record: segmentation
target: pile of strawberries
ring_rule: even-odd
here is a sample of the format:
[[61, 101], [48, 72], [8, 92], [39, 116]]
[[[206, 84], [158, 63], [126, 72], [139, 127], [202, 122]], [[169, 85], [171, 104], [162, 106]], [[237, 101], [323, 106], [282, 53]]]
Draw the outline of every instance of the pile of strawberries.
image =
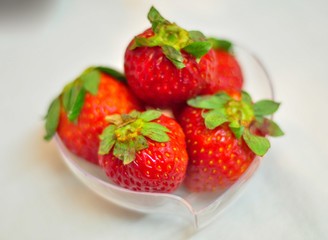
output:
[[[273, 114], [280, 104], [269, 100], [264, 100], [254, 103], [248, 93], [242, 90], [243, 80], [241, 68], [232, 53], [233, 46], [230, 42], [206, 37], [199, 31], [188, 31], [164, 19], [154, 7], [149, 10], [148, 18], [153, 26], [134, 38], [126, 49], [124, 67], [125, 75], [107, 67], [90, 67], [72, 82], [66, 85], [58, 97], [53, 100], [46, 116], [46, 140], [50, 140], [56, 133], [71, 152], [84, 159], [100, 166], [115, 183], [129, 190], [151, 192], [173, 192], [184, 182], [190, 190], [199, 192], [225, 188], [232, 184], [239, 178], [252, 162], [256, 155], [263, 156], [271, 145], [265, 136], [280, 136], [284, 134], [275, 122], [265, 117]], [[162, 113], [161, 109], [169, 109], [173, 114], [169, 116]]]

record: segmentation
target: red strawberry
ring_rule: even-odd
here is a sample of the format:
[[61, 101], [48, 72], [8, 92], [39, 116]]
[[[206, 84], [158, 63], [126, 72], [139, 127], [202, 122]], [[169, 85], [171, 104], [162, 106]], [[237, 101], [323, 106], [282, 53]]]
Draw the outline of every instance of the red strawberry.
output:
[[99, 163], [103, 168], [108, 176], [117, 184], [125, 188], [136, 191], [153, 192], [171, 192], [177, 189], [184, 179], [188, 161], [188, 157], [186, 149], [185, 136], [179, 124], [174, 120], [164, 115], [160, 111], [154, 110], [149, 110], [142, 113], [133, 110], [129, 115], [125, 114], [121, 115], [113, 115], [108, 117], [108, 121], [114, 124], [108, 126], [100, 137], [102, 140], [99, 151]]
[[206, 80], [214, 78], [215, 59], [215, 55], [210, 42], [205, 38], [203, 34], [197, 31], [187, 31], [181, 28], [174, 23], [170, 23], [160, 15], [156, 9], [152, 7], [148, 15], [148, 18], [152, 24], [152, 29], [147, 30], [131, 41], [126, 50], [124, 67], [128, 83], [137, 96], [146, 103], [152, 106], [161, 107], [167, 107], [184, 101], [199, 94], [204, 89]]
[[75, 154], [93, 163], [98, 164], [98, 156], [99, 140], [98, 136], [108, 124], [105, 120], [105, 116], [117, 113], [127, 113], [134, 109], [142, 110], [143, 108], [135, 96], [130, 91], [124, 83], [124, 76], [121, 74], [111, 69], [103, 67], [96, 67], [88, 69], [78, 78], [66, 86], [63, 91], [50, 105], [46, 119], [46, 126], [47, 134], [45, 137], [46, 140], [50, 140], [56, 131], [68, 149]]
[[283, 135], [281, 129], [272, 121], [263, 117], [267, 115], [270, 115], [276, 111], [279, 105], [278, 103], [267, 100], [263, 100], [253, 104], [249, 95], [243, 91], [241, 100], [236, 100], [232, 98], [224, 92], [221, 92], [213, 96], [198, 97], [187, 102], [191, 106], [187, 106], [180, 116], [180, 122], [186, 135], [188, 153], [190, 158], [187, 172], [186, 185], [190, 190], [199, 192], [206, 191], [212, 191], [218, 188], [222, 189], [232, 184], [239, 178], [252, 162], [256, 155], [263, 156], [269, 148], [271, 144], [263, 135], [279, 136]]
[[211, 38], [209, 39], [213, 44], [213, 48], [215, 52], [216, 56], [216, 60], [215, 77], [209, 81], [207, 81], [207, 85], [203, 93], [204, 95], [209, 94], [213, 94], [221, 90], [223, 90], [229, 93], [229, 91], [241, 91], [243, 84], [243, 76], [241, 68], [236, 58], [232, 53], [232, 47], [233, 49], [232, 43], [225, 40], [220, 40]]

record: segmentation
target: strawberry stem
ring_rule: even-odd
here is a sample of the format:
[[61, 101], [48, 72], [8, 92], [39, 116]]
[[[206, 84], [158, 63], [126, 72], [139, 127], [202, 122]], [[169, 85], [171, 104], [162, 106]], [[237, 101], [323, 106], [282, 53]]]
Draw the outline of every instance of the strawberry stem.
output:
[[249, 126], [249, 125], [254, 119], [255, 118], [254, 111], [250, 105], [242, 101], [231, 100], [226, 103], [225, 108], [226, 113], [231, 122], [236, 121], [241, 125], [244, 126]]

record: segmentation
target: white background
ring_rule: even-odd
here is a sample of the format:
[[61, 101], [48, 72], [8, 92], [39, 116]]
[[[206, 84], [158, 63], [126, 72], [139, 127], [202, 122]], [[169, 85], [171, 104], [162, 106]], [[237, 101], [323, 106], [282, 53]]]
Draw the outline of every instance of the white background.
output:
[[[277, 0], [273, 1], [257, 0], [215, 0], [187, 1], [174, 0], [156, 1], [134, 0], [109, 1], [19, 0], [8, 1], [0, 1], [0, 212], [0, 239], [204, 239], [307, 239], [328, 239], [328, 143], [327, 139], [328, 43], [328, 0]], [[149, 26], [146, 15], [152, 3], [167, 18], [190, 30], [201, 30], [206, 34], [230, 39], [240, 43], [253, 51], [263, 60], [273, 79], [276, 98], [282, 105], [275, 118], [287, 134], [282, 138], [272, 139], [272, 147], [241, 198], [208, 227], [196, 233], [191, 233], [186, 227], [186, 223], [179, 219], [153, 215], [144, 215], [120, 208], [102, 199], [89, 190], [71, 174], [60, 158], [53, 141], [48, 144], [41, 139], [44, 134], [42, 119], [49, 103], [61, 90], [65, 83], [73, 79], [87, 66], [100, 64], [122, 69], [124, 50], [131, 38]]]

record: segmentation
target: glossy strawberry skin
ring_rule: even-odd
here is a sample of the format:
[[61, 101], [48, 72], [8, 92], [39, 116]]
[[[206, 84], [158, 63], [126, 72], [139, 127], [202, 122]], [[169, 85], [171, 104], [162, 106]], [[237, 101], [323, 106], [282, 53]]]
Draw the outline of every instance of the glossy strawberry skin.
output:
[[[192, 97], [196, 96], [204, 90], [207, 79], [213, 79], [216, 60], [216, 57], [213, 48], [205, 55], [201, 59], [199, 63], [197, 63], [195, 57], [194, 57], [182, 50], [182, 54], [184, 61], [185, 67], [181, 69], [176, 68], [172, 62], [164, 55], [160, 47], [139, 47], [131, 51], [130, 49], [135, 40], [132, 40], [126, 50], [124, 67], [128, 83], [137, 96], [147, 104], [157, 107], [167, 107], [183, 102]], [[152, 30], [148, 29], [143, 33], [140, 36], [148, 38], [154, 35]]]
[[185, 136], [179, 124], [174, 120], [163, 115], [159, 119], [152, 121], [167, 127], [171, 132], [168, 133], [171, 141], [162, 143], [156, 142], [147, 138], [149, 147], [136, 153], [136, 160], [126, 165], [123, 165], [123, 161], [120, 160], [113, 155], [113, 150], [106, 155], [99, 155], [99, 163], [103, 168], [110, 179], [120, 186], [134, 191], [151, 192], [172, 192], [178, 188], [184, 180], [188, 162], [188, 158], [185, 141]]
[[241, 68], [237, 60], [233, 55], [228, 52], [224, 50], [219, 49], [215, 49], [216, 61], [215, 76], [212, 80], [208, 81], [205, 89], [203, 92], [204, 95], [209, 94], [213, 94], [221, 90], [228, 91], [226, 92], [233, 91], [237, 91], [241, 90], [244, 82]]
[[252, 162], [255, 157], [255, 155], [248, 147], [242, 138], [238, 139], [237, 140], [226, 123], [212, 130], [206, 128], [203, 117], [201, 115], [202, 110], [187, 106], [180, 116], [180, 123], [186, 135], [188, 153], [190, 158], [185, 182], [187, 187], [192, 191], [198, 192], [211, 191], [218, 189], [223, 189], [234, 183], [244, 172]]
[[121, 114], [124, 113], [128, 113], [134, 109], [143, 110], [143, 106], [125, 84], [106, 74], [101, 73], [101, 78], [97, 95], [94, 96], [86, 92], [84, 104], [76, 123], [68, 120], [66, 112], [62, 105], [61, 107], [59, 124], [58, 127], [57, 132], [64, 144], [70, 151], [78, 156], [87, 160], [95, 164], [98, 164], [98, 159], [99, 135], [108, 124], [105, 120], [105, 116], [117, 113]]

